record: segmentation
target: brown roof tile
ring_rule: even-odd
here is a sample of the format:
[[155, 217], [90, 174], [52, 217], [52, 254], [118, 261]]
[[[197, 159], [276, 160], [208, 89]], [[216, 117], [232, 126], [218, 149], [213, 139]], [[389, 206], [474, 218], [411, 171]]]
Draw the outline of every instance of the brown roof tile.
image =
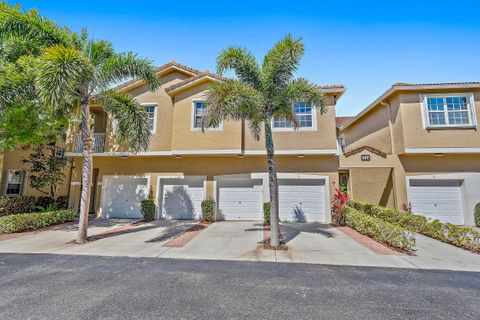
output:
[[342, 117], [336, 117], [335, 119], [337, 128], [341, 126], [351, 119], [355, 118], [352, 116], [344, 116]]
[[426, 83], [420, 84], [408, 83], [398, 82], [400, 83], [395, 83], [391, 86], [424, 86], [449, 85], [480, 85], [480, 82], [459, 82], [441, 83]]
[[194, 76], [188, 78], [182, 81], [165, 88], [165, 91], [170, 91], [187, 84], [192, 82], [203, 77], [210, 77], [220, 80], [224, 79], [224, 78], [220, 76], [215, 74], [208, 71], [204, 71]]

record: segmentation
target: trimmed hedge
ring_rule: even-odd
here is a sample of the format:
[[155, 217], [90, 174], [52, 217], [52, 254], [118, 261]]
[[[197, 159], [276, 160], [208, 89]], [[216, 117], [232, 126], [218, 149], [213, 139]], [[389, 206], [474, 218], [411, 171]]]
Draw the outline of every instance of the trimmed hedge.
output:
[[51, 225], [58, 224], [73, 220], [75, 215], [72, 210], [61, 210], [59, 211], [55, 211], [40, 213], [30, 213], [10, 215], [0, 217], [0, 233], [9, 233], [20, 232], [30, 230], [34, 230], [42, 228]]
[[207, 200], [203, 200], [201, 204], [202, 214], [202, 221], [209, 222], [213, 222], [214, 220], [215, 201], [214, 200], [206, 199]]
[[[43, 207], [45, 208], [55, 203], [51, 197], [40, 197], [28, 196], [12, 197], [0, 196], [0, 216], [15, 214], [19, 214], [28, 213], [39, 211], [39, 207]], [[68, 205], [68, 199], [65, 195], [57, 198], [56, 205], [58, 209], [66, 209]]]
[[153, 220], [155, 215], [155, 204], [153, 200], [151, 199], [146, 199], [141, 201], [141, 212], [146, 222], [149, 222]]
[[441, 223], [439, 220], [429, 221], [426, 217], [412, 214], [408, 212], [404, 212], [393, 209], [378, 206], [356, 201], [348, 201], [350, 206], [366, 214], [403, 227], [413, 232], [422, 234], [453, 245], [469, 250], [480, 252], [480, 232], [472, 228], [445, 223]]
[[266, 224], [270, 224], [270, 204], [269, 202], [265, 202], [264, 204], [263, 202], [263, 223]]
[[480, 203], [477, 203], [475, 207], [474, 213], [475, 221], [475, 225], [478, 227], [480, 227]]
[[379, 242], [385, 243], [394, 247], [404, 250], [411, 251], [415, 246], [416, 242], [413, 233], [399, 226], [368, 215], [350, 206], [346, 206], [343, 213], [345, 224], [362, 234], [370, 237]]

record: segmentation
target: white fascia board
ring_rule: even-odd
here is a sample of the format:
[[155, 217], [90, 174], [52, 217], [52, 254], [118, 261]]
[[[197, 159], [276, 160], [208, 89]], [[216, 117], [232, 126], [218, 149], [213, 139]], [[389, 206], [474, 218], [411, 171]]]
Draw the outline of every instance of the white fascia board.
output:
[[[300, 150], [275, 150], [275, 154], [280, 155], [337, 155], [339, 150], [335, 149], [302, 149]], [[242, 154], [249, 155], [266, 155], [266, 150], [245, 150]]]
[[445, 153], [480, 153], [480, 148], [406, 148], [405, 151], [406, 154], [426, 154]]

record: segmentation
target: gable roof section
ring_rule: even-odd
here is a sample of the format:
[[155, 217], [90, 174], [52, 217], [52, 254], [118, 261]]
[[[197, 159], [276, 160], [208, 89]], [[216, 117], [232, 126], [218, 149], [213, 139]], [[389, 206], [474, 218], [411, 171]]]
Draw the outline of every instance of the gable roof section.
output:
[[362, 146], [348, 152], [345, 152], [343, 156], [348, 157], [366, 150], [372, 153], [380, 156], [386, 159], [387, 155], [384, 151], [383, 153], [382, 151], [369, 146]]
[[450, 83], [437, 83], [423, 84], [401, 83], [395, 83], [386, 91], [364, 109], [357, 115], [340, 127], [341, 131], [354, 123], [361, 118], [371, 110], [393, 94], [400, 91], [420, 91], [424, 90], [457, 89], [480, 88], [480, 82], [452, 82]]
[[[167, 74], [174, 71], [179, 71], [187, 75], [191, 76], [195, 76], [201, 73], [199, 70], [195, 69], [189, 67], [176, 62], [172, 60], [166, 64], [156, 68], [155, 71], [157, 74], [162, 75]], [[131, 89], [143, 84], [145, 82], [140, 79], [132, 79], [117, 86], [112, 90], [119, 91], [123, 91]]]
[[165, 88], [165, 90], [168, 94], [173, 95], [186, 89], [206, 81], [216, 81], [224, 79], [224, 78], [218, 75], [212, 73], [208, 71], [205, 71], [198, 74]]

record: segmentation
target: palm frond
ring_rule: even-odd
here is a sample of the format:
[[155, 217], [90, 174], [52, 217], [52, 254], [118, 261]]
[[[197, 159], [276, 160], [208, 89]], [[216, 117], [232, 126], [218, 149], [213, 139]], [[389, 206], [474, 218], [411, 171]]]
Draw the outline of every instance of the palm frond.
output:
[[158, 76], [156, 73], [151, 60], [138, 57], [138, 55], [131, 52], [126, 52], [113, 55], [102, 64], [97, 75], [99, 85], [104, 88], [116, 83], [132, 78], [137, 78], [145, 81], [151, 91], [156, 90], [160, 85], [160, 81]]
[[119, 143], [128, 143], [131, 149], [135, 152], [143, 151], [147, 150], [151, 136], [148, 117], [146, 110], [136, 101], [126, 93], [116, 92], [112, 90], [105, 90], [96, 97], [95, 101], [101, 104], [106, 112], [112, 115], [118, 124], [117, 138]]
[[38, 73], [35, 83], [39, 97], [48, 105], [53, 106], [73, 103], [78, 97], [78, 90], [92, 79], [93, 75], [93, 67], [91, 64], [80, 51], [59, 45], [55, 45], [46, 49], [40, 58]]
[[271, 97], [272, 97], [282, 89], [287, 83], [291, 81], [298, 67], [300, 60], [304, 53], [304, 46], [301, 38], [293, 39], [291, 35], [287, 35], [283, 39], [276, 43], [274, 47], [268, 52], [264, 59], [262, 69], [262, 86], [265, 92]]
[[217, 59], [217, 73], [223, 75], [226, 71], [230, 70], [234, 71], [239, 80], [253, 87], [258, 89], [260, 85], [261, 73], [260, 67], [252, 53], [250, 53], [247, 49], [239, 47], [230, 47], [221, 52]]
[[109, 59], [113, 57], [115, 54], [112, 43], [105, 40], [82, 40], [84, 43], [82, 50], [84, 54], [90, 61], [94, 67], [99, 67]]
[[324, 95], [318, 86], [310, 82], [304, 78], [299, 78], [291, 81], [287, 84], [275, 99], [275, 104], [276, 110], [280, 111], [288, 109], [295, 103], [306, 103], [316, 108], [320, 109], [321, 113], [327, 112], [327, 108], [325, 100]]
[[22, 10], [20, 6], [11, 6], [6, 3], [2, 2], [0, 4], [0, 38], [5, 38], [11, 36], [16, 36], [40, 42], [47, 46], [49, 45], [60, 44], [67, 46], [71, 46], [73, 43], [73, 34], [69, 29], [58, 27], [54, 22], [39, 15], [37, 10], [26, 11]]
[[262, 107], [264, 102], [262, 94], [254, 88], [242, 82], [235, 80], [228, 79], [224, 81], [212, 84], [206, 95], [205, 103], [207, 108], [207, 112], [204, 118], [204, 127], [207, 127], [218, 124], [222, 120], [227, 120], [256, 119], [262, 116]]

